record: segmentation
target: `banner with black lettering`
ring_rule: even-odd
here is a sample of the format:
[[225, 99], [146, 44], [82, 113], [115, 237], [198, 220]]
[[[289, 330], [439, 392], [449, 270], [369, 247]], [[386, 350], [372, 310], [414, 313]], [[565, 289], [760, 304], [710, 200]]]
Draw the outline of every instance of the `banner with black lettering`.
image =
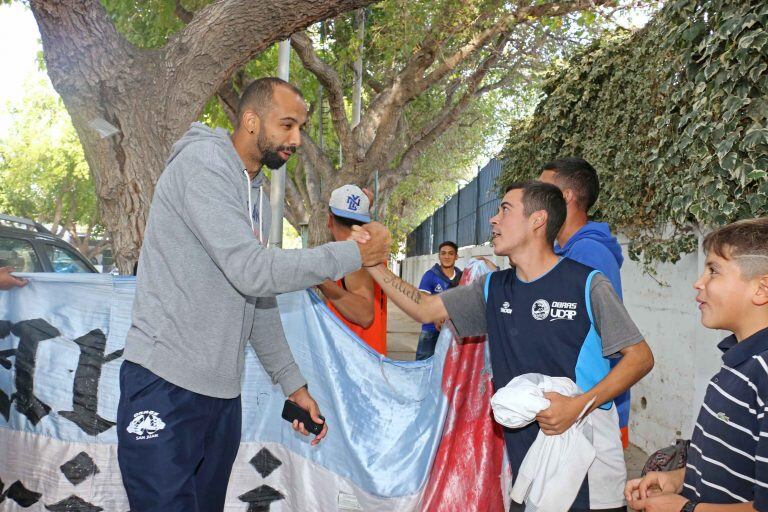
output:
[[[484, 392], [467, 390], [458, 395], [444, 384], [444, 366], [447, 353], [455, 362], [445, 366], [452, 379], [471, 378], [491, 388], [475, 345], [471, 365], [446, 329], [434, 358], [424, 362], [393, 361], [376, 353], [355, 336], [309, 291], [279, 296], [280, 315], [294, 356], [329, 424], [328, 438], [313, 448], [308, 439], [294, 432], [280, 416], [285, 396], [268, 378], [251, 348], [247, 349], [242, 397], [243, 411], [242, 441], [229, 484], [226, 511], [440, 510], [455, 489], [445, 489], [445, 483], [463, 476], [485, 508], [465, 508], [461, 510], [503, 510], [499, 481], [501, 444], [492, 436], [462, 450], [482, 454], [483, 466], [493, 477], [478, 480], [477, 466], [455, 463], [442, 434], [457, 430], [456, 404], [465, 402], [479, 412], [487, 406]], [[35, 273], [27, 287], [0, 293], [0, 510], [128, 511], [117, 461], [115, 421], [123, 341], [129, 326], [135, 279], [108, 275], [60, 275]], [[149, 411], [127, 428], [162, 435], [163, 421]], [[487, 428], [490, 415], [480, 415]]]

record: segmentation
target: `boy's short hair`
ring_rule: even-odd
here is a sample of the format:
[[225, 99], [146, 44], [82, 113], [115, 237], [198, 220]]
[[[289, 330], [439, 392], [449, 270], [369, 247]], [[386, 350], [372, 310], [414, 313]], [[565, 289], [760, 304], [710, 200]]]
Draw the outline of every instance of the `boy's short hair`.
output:
[[438, 250], [439, 252], [443, 247], [448, 246], [454, 249], [454, 251], [458, 253], [458, 247], [456, 243], [452, 241], [444, 241], [439, 245]]
[[523, 214], [528, 217], [535, 211], [543, 210], [547, 211], [546, 240], [552, 246], [565, 220], [567, 213], [566, 204], [562, 192], [557, 186], [547, 183], [535, 181], [528, 181], [526, 182], [518, 182], [509, 184], [504, 191], [506, 193], [512, 190], [521, 189], [523, 193], [522, 200], [524, 208]]
[[589, 162], [582, 158], [578, 157], [567, 157], [554, 160], [546, 163], [542, 166], [541, 171], [551, 171], [555, 172], [557, 181], [562, 183], [563, 187], [572, 189], [576, 193], [577, 203], [584, 212], [588, 212], [597, 200], [600, 189], [598, 175], [595, 169]]
[[712, 252], [723, 258], [735, 261], [741, 270], [745, 278], [751, 279], [760, 275], [768, 274], [768, 217], [742, 220], [724, 226], [709, 233], [703, 240], [703, 248], [706, 254]]

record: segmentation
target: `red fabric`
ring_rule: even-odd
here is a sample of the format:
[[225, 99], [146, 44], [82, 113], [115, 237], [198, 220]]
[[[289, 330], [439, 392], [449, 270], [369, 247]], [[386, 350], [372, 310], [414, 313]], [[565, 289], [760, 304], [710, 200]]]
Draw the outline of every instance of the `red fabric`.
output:
[[[425, 490], [422, 502], [422, 511], [447, 512], [504, 512], [501, 484], [504, 443], [501, 427], [493, 420], [490, 404], [493, 391], [489, 374], [483, 373], [485, 337], [474, 337], [452, 342], [447, 354], [444, 369], [442, 387], [449, 404], [443, 435]], [[460, 284], [466, 284], [469, 278], [469, 271], [463, 276]]]

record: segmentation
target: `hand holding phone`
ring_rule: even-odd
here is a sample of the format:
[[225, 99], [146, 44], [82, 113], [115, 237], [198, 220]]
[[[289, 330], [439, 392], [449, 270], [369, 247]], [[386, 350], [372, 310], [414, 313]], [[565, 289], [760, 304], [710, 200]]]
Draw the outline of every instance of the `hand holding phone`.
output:
[[[306, 430], [311, 433], [317, 435], [321, 433], [323, 429], [324, 423], [317, 423], [313, 421], [308, 411], [304, 409], [288, 398], [285, 402], [281, 417], [292, 424], [294, 420], [298, 420], [299, 423], [303, 423]], [[325, 418], [321, 415], [320, 417], [325, 423]]]

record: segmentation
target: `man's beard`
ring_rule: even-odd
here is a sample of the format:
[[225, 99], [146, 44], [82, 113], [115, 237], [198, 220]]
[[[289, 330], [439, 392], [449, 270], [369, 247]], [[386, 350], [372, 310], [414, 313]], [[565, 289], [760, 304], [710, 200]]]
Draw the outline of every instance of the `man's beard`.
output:
[[261, 164], [273, 170], [278, 169], [286, 163], [282, 158], [276, 151], [268, 150], [263, 153], [260, 162]]
[[259, 136], [259, 147], [263, 148], [260, 163], [270, 169], [277, 169], [284, 165], [286, 162], [279, 154], [280, 150], [292, 154], [296, 151], [296, 146], [276, 146], [268, 142], [264, 136], [262, 131]]

